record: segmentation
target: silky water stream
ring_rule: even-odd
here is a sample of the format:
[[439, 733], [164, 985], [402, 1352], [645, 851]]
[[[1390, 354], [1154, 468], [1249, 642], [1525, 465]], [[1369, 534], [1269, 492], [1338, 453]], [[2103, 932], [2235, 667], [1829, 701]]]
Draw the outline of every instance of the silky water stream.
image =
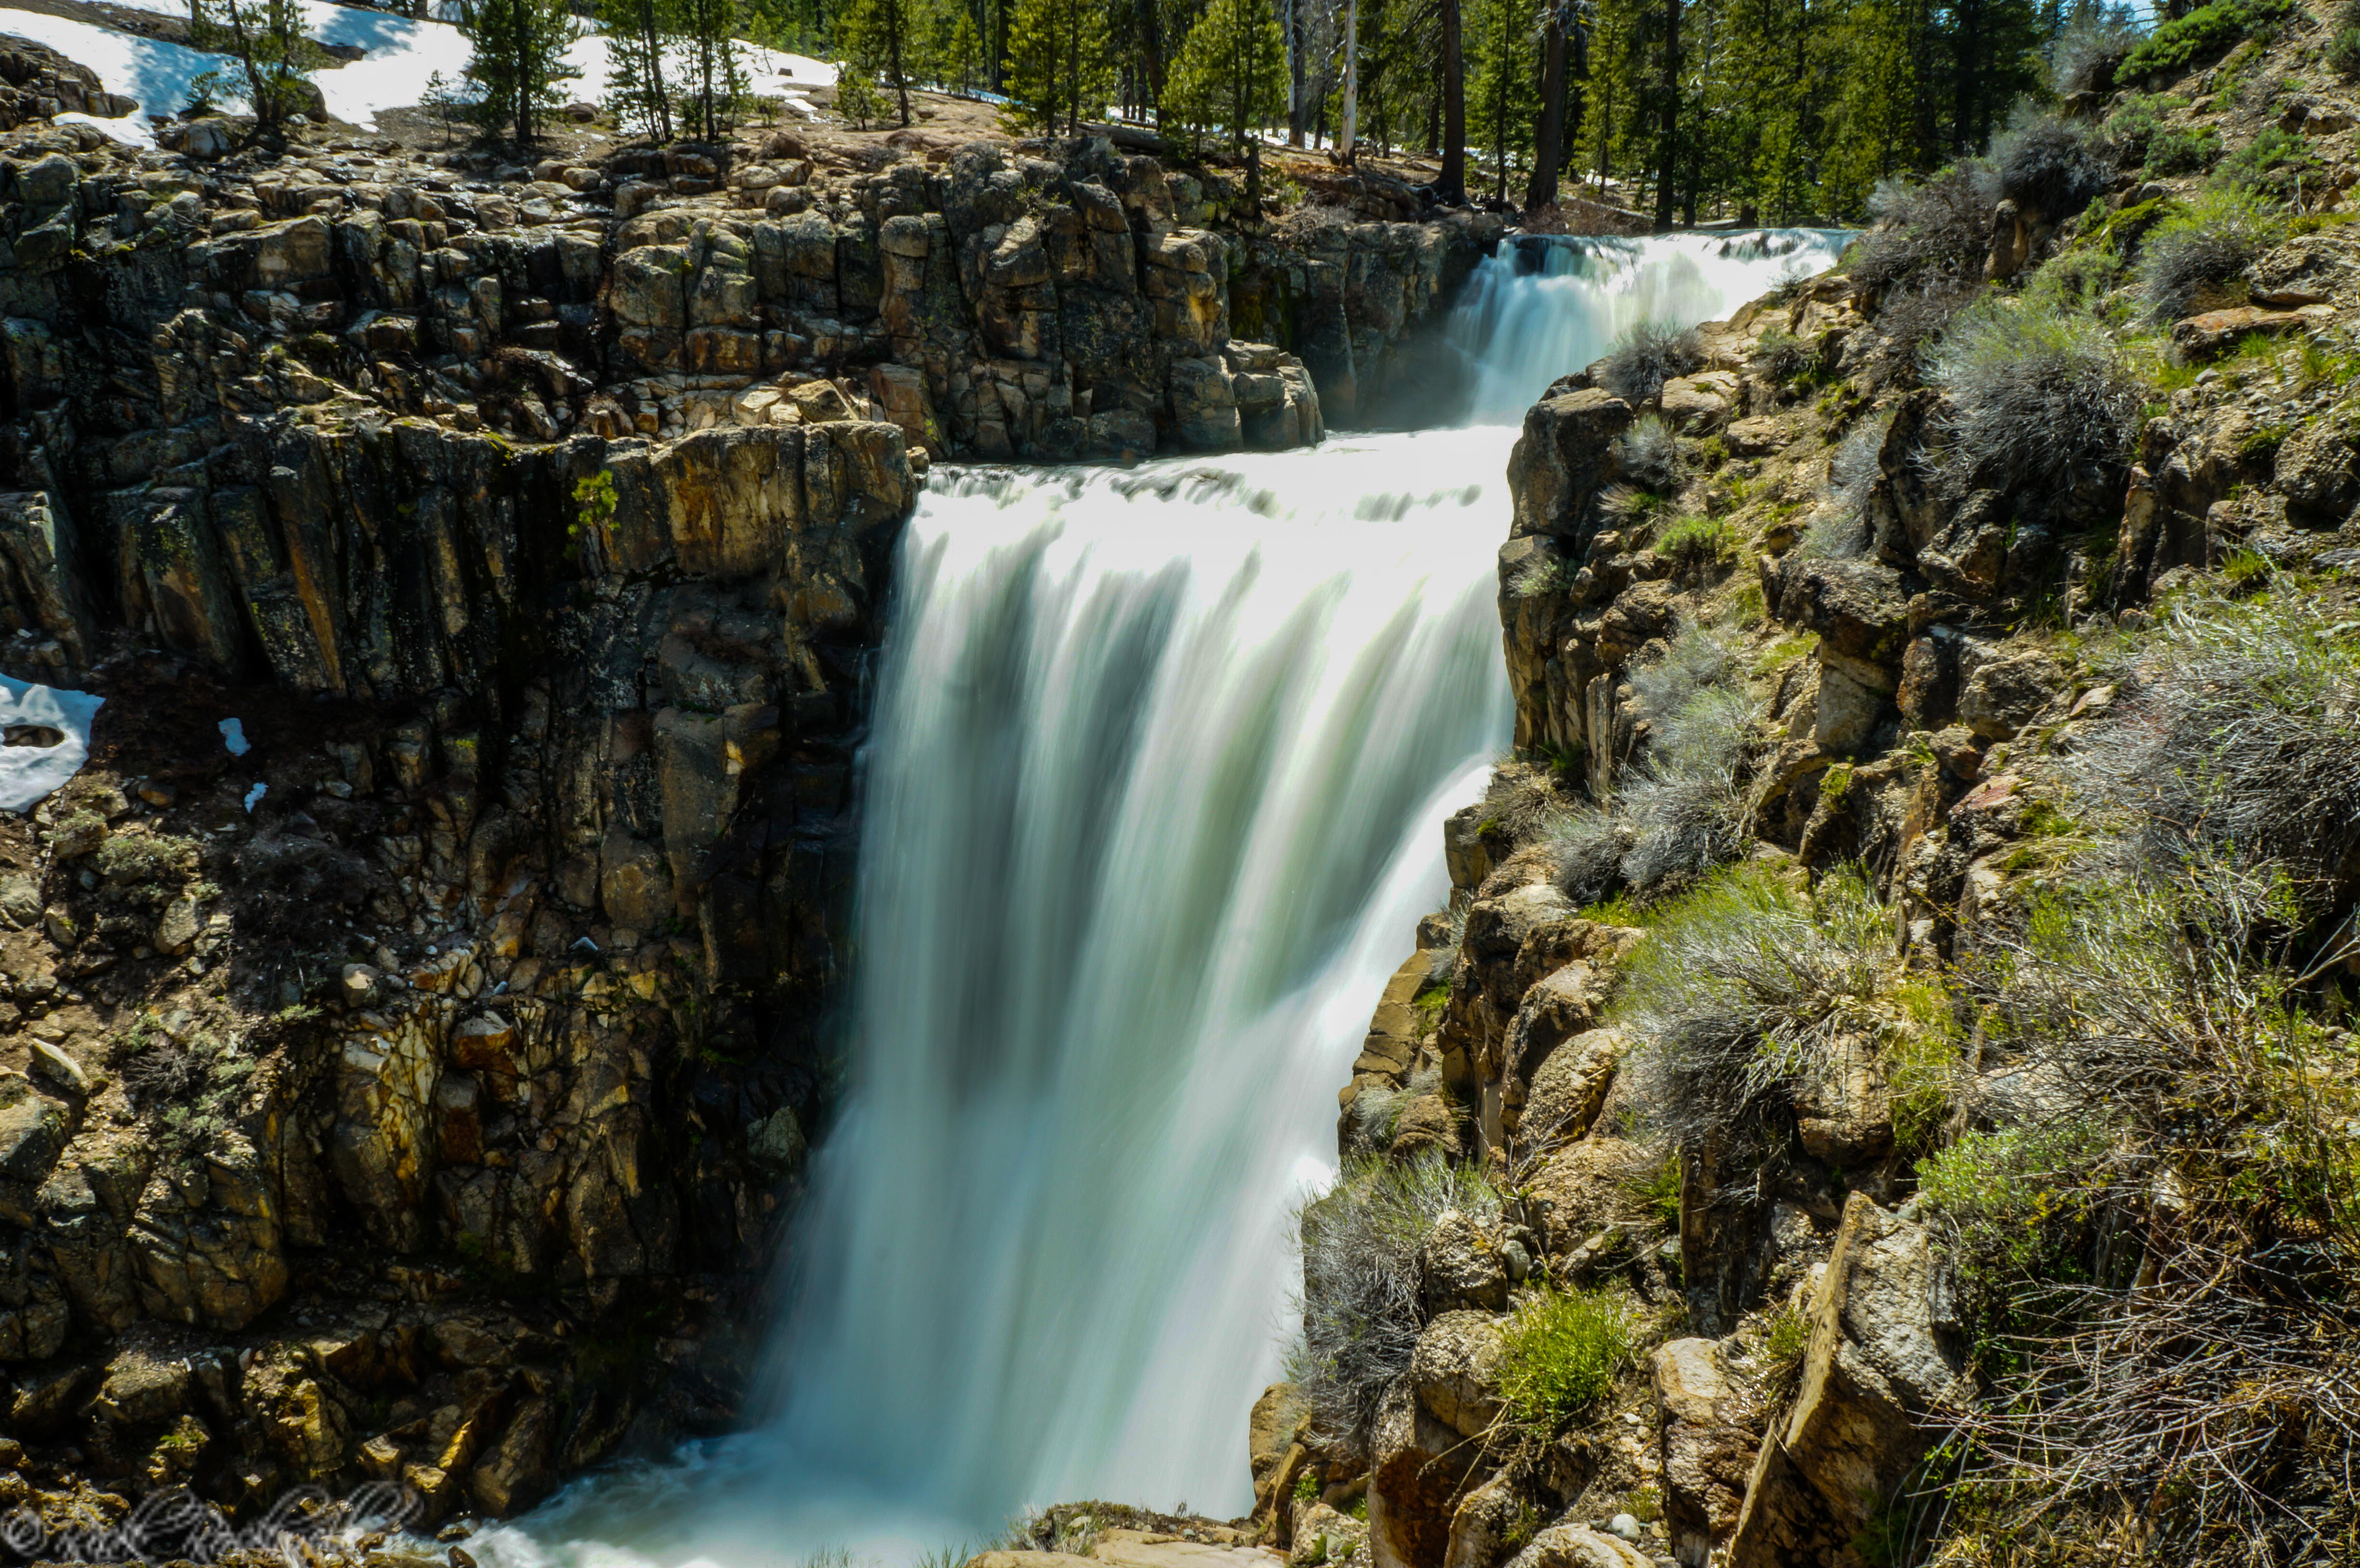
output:
[[1492, 570], [1510, 509], [1502, 473], [1524, 405], [1637, 321], [1710, 320], [1790, 273], [1828, 266], [1840, 235], [1780, 230], [1754, 234], [1511, 242], [1472, 276], [1446, 330], [1473, 387], [1461, 427], [1329, 440], [1311, 452], [1163, 461], [1131, 469], [937, 470], [901, 544], [894, 617], [869, 750], [847, 1098], [792, 1225], [757, 1426], [653, 1463], [610, 1465], [471, 1547], [492, 1568], [796, 1563], [828, 1550], [892, 1563], [992, 1533], [1025, 1506], [1093, 1497], [1231, 1516], [1249, 1505], [1245, 1419], [1290, 1334], [1291, 1210], [1333, 1177], [1336, 1103], [1379, 990], [1446, 889], [1439, 822], [1475, 795], [1511, 731]]

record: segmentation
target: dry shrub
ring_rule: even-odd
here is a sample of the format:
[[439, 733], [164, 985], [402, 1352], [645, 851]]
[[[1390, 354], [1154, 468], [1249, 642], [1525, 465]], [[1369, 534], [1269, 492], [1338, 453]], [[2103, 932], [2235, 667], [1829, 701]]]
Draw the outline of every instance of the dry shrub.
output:
[[1939, 428], [1950, 452], [1946, 467], [1964, 485], [1986, 480], [2013, 490], [2083, 495], [2117, 491], [2144, 408], [2144, 389], [2108, 328], [2087, 315], [2028, 301], [1994, 300], [1971, 308], [1953, 321], [1928, 361], [1928, 380], [1946, 395]]
[[2000, 194], [2016, 201], [2022, 212], [2057, 221], [2080, 212], [2111, 186], [2114, 171], [2103, 138], [2090, 126], [2021, 105], [2009, 125], [1993, 142], [1987, 158]]
[[1994, 184], [1989, 169], [1972, 161], [1950, 166], [1919, 183], [1885, 181], [1871, 195], [1870, 212], [1877, 225], [1860, 241], [1850, 268], [1856, 279], [1875, 289], [1906, 283], [1920, 288], [1968, 288], [1979, 282], [1988, 248]]
[[1419, 1250], [1441, 1214], [1454, 1209], [1483, 1221], [1500, 1214], [1501, 1197], [1476, 1170], [1453, 1168], [1435, 1154], [1397, 1164], [1382, 1160], [1349, 1161], [1331, 1192], [1304, 1206], [1297, 1218], [1304, 1266], [1302, 1334], [1288, 1372], [1309, 1409], [1314, 1434], [1325, 1447], [1353, 1456], [1366, 1456], [1379, 1406], [1389, 1386], [1407, 1370], [1421, 1324]]
[[1694, 328], [1676, 328], [1666, 323], [1645, 322], [1634, 326], [1621, 336], [1597, 369], [1599, 385], [1626, 401], [1636, 404], [1655, 398], [1666, 380], [1696, 371], [1703, 363], [1701, 342]]
[[2294, 969], [2297, 904], [2282, 873], [2201, 851], [2166, 874], [2110, 879], [2099, 869], [2035, 907], [2024, 929], [1971, 975], [1992, 1056], [2046, 1085], [2016, 1116], [1958, 1142], [1922, 1166], [1926, 1208], [1941, 1238], [1984, 1386], [1983, 1398], [1947, 1425], [1943, 1492], [1918, 1497], [1918, 1535], [1954, 1537], [1942, 1561], [1996, 1561], [2020, 1550], [2084, 1551], [2127, 1523], [2142, 1561], [2180, 1563], [2305, 1562], [2355, 1525], [2350, 1480], [2360, 1454], [2360, 1185], [2348, 1128], [2360, 1107], [2353, 1041], [2306, 1015]]
[[2348, 891], [2345, 870], [2360, 849], [2360, 648], [2350, 629], [2307, 602], [2265, 598], [2243, 603], [2190, 598], [2174, 603], [2151, 641], [2118, 673], [2114, 716], [2082, 746], [2074, 775], [2080, 795], [2115, 820], [2125, 850], [2151, 871], [2168, 868], [2202, 851], [2283, 867], [2307, 909], [2327, 908]]
[[1630, 1062], [1658, 1130], [1679, 1149], [1743, 1147], [1768, 1137], [1801, 1086], [1824, 1081], [1855, 1051], [1874, 1047], [1882, 1025], [1873, 1004], [1887, 987], [1896, 964], [1890, 918], [1856, 875], [1841, 872], [1824, 878], [1815, 897], [1806, 899], [1759, 866], [1740, 866], [1722, 872], [1652, 916], [1650, 935], [1630, 964], [1613, 1012], [1638, 1043]]
[[2158, 319], [2169, 320], [2184, 315], [2202, 294], [2230, 279], [2286, 234], [2286, 220], [2269, 203], [2251, 191], [2217, 189], [2205, 191], [2188, 206], [2168, 212], [2143, 238], [2136, 269], [2140, 294]]
[[1686, 482], [1688, 466], [1677, 432], [1659, 414], [1642, 414], [1618, 440], [1615, 448], [1622, 471], [1639, 488], [1660, 495], [1676, 495]]

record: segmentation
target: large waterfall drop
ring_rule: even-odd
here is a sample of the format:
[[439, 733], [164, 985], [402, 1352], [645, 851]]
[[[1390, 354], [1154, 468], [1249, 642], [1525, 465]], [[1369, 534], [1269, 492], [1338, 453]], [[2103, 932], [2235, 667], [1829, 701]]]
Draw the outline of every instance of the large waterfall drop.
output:
[[1596, 358], [1631, 320], [1702, 321], [1833, 255], [1833, 236], [1793, 230], [1765, 235], [1513, 243], [1478, 270], [1447, 331], [1477, 374], [1476, 422], [1463, 429], [1330, 440], [1315, 452], [1159, 462], [1131, 470], [937, 471], [901, 547], [895, 616], [868, 759], [849, 1092], [793, 1227], [763, 1426], [654, 1465], [611, 1467], [480, 1543], [496, 1565], [776, 1564], [829, 1547], [901, 1560], [992, 1530], [1026, 1505], [1096, 1497], [1232, 1515], [1247, 1507], [1246, 1413], [1279, 1367], [1294, 1278], [1290, 1210], [1333, 1175], [1336, 1103], [1379, 990], [1445, 892], [1439, 819], [1474, 796], [1511, 729], [1494, 601], [1513, 419], [1554, 377]]

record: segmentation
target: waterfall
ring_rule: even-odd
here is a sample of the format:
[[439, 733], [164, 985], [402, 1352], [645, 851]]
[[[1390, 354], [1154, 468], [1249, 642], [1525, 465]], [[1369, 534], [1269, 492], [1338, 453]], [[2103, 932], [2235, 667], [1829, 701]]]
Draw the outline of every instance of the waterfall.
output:
[[1603, 357], [1619, 334], [1644, 321], [1681, 325], [1721, 319], [1785, 278], [1814, 275], [1832, 265], [1851, 234], [1841, 230], [1785, 229], [1674, 234], [1643, 239], [1611, 236], [1517, 236], [1476, 268], [1446, 329], [1447, 340], [1468, 362], [1472, 419], [1513, 423], [1553, 380]]
[[[937, 470], [901, 546], [896, 607], [867, 763], [848, 1091], [794, 1225], [759, 1428], [657, 1464], [609, 1468], [476, 1544], [493, 1568], [775, 1563], [833, 1547], [896, 1561], [980, 1536], [1028, 1504], [1095, 1497], [1231, 1516], [1249, 1505], [1245, 1421], [1290, 1333], [1291, 1208], [1333, 1178], [1336, 1105], [1379, 991], [1446, 890], [1439, 820], [1472, 797], [1511, 734], [1492, 572], [1509, 508], [1502, 474], [1515, 429], [1502, 424], [1334, 439], [1314, 452], [1158, 462], [1132, 470]], [[1823, 236], [1519, 243], [1479, 270], [1448, 328], [1492, 398], [1478, 413], [1512, 419], [1557, 376], [1593, 359], [1629, 319], [1701, 320], [1832, 246]]]

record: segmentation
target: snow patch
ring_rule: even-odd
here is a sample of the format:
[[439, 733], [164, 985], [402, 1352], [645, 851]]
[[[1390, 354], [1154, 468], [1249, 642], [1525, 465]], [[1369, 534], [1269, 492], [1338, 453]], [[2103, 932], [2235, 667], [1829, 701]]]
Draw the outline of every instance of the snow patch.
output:
[[[229, 71], [229, 58], [164, 41], [141, 38], [80, 21], [0, 5], [0, 31], [44, 45], [93, 71], [107, 92], [137, 99], [140, 114], [175, 114], [188, 102], [190, 82], [208, 71]], [[154, 0], [140, 8], [165, 8], [180, 15], [179, 6], [157, 6]], [[244, 100], [223, 99], [225, 106]]]
[[[331, 115], [372, 129], [382, 111], [421, 104], [436, 72], [458, 88], [471, 50], [464, 33], [449, 21], [418, 19], [321, 0], [301, 0], [307, 32], [324, 43], [362, 49], [366, 58], [314, 73]], [[93, 125], [116, 139], [145, 146], [155, 145], [146, 116], [176, 114], [189, 100], [191, 82], [204, 71], [218, 71], [235, 82], [228, 57], [0, 4], [0, 30], [45, 44], [93, 71], [108, 92], [137, 99], [138, 113], [115, 121], [76, 114], [60, 116]], [[797, 113], [812, 118], [818, 113], [797, 91], [834, 84], [836, 66], [806, 57], [739, 42], [753, 92], [781, 98]], [[582, 73], [570, 87], [582, 98], [602, 98], [608, 71], [608, 40], [590, 31], [568, 48], [565, 59]], [[130, 8], [175, 18], [186, 16], [185, 0], [110, 0]], [[219, 101], [224, 109], [243, 110], [244, 96], [224, 91]]]
[[218, 726], [229, 754], [234, 757], [243, 757], [251, 750], [251, 745], [245, 735], [241, 720], [235, 716], [221, 720]]
[[53, 117], [57, 123], [75, 123], [92, 125], [112, 139], [134, 147], [151, 147], [156, 145], [152, 129], [143, 112], [137, 111], [120, 117], [106, 118], [78, 112], [61, 113]]
[[23, 812], [70, 780], [87, 758], [91, 725], [104, 699], [93, 694], [57, 689], [0, 676], [0, 736], [8, 743], [0, 746], [0, 810]]
[[252, 786], [244, 798], [243, 803], [245, 811], [250, 814], [257, 804], [267, 796], [268, 789], [267, 782], [258, 781]]

